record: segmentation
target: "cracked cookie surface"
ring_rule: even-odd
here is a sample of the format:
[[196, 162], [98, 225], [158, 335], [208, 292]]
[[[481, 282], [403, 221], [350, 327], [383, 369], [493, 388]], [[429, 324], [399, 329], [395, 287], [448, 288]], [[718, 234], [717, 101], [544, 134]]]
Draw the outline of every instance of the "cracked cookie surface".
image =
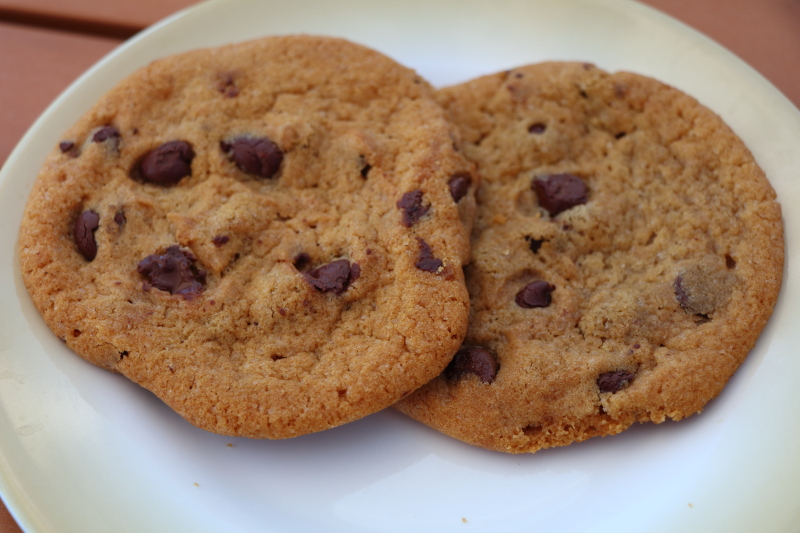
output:
[[473, 260], [465, 269], [471, 300], [470, 325], [464, 346], [443, 374], [396, 405], [403, 412], [451, 436], [482, 447], [516, 454], [620, 432], [636, 422], [678, 420], [700, 411], [721, 390], [754, 345], [774, 308], [782, 279], [784, 242], [780, 208], [768, 181], [741, 140], [716, 115], [682, 92], [649, 78], [629, 73], [609, 74], [587, 63], [544, 63], [491, 75], [439, 91], [439, 99], [462, 134], [462, 152], [476, 163], [481, 180], [473, 235]]
[[[251, 437], [286, 438], [336, 426], [384, 408], [441, 372], [465, 336], [469, 305], [461, 264], [467, 259], [476, 183], [471, 166], [453, 147], [454, 134], [426, 81], [376, 51], [342, 40], [309, 36], [286, 36], [191, 52], [157, 61], [127, 78], [102, 99], [69, 131], [46, 161], [30, 195], [19, 237], [23, 280], [50, 328], [73, 350], [92, 363], [124, 375], [155, 394], [193, 424], [213, 432]], [[411, 220], [401, 200], [411, 194], [415, 208]]]

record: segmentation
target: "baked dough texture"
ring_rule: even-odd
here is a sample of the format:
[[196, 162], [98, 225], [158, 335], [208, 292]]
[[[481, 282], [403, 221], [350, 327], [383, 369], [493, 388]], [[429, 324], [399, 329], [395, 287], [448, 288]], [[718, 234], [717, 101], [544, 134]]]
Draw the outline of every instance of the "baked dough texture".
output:
[[308, 36], [281, 36], [181, 54], [154, 62], [121, 82], [86, 113], [47, 158], [27, 203], [19, 239], [22, 276], [34, 302], [52, 331], [86, 361], [123, 375], [151, 391], [195, 426], [217, 433], [258, 438], [287, 438], [336, 426], [385, 408], [439, 374], [462, 342], [466, 329], [469, 302], [461, 269], [469, 254], [469, 227], [475, 208], [473, 167], [453, 147], [455, 135], [426, 80], [382, 54], [342, 39]]
[[526, 66], [439, 90], [439, 100], [461, 132], [463, 154], [476, 163], [482, 182], [478, 195], [478, 213], [472, 235], [472, 261], [465, 269], [471, 301], [470, 324], [464, 347], [443, 374], [396, 405], [402, 412], [457, 439], [493, 450], [521, 453], [618, 433], [637, 422], [679, 420], [701, 411], [708, 401], [717, 396], [754, 345], [773, 310], [782, 280], [784, 247], [781, 211], [772, 188], [742, 141], [715, 114], [682, 92], [650, 78], [625, 72], [610, 74], [590, 64], [553, 62]]

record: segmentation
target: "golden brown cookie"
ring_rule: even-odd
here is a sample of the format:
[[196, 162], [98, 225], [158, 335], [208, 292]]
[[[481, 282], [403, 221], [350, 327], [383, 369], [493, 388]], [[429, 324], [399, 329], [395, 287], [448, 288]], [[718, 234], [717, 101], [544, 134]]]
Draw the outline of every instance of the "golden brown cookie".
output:
[[771, 314], [781, 285], [784, 247], [781, 213], [772, 188], [744, 144], [716, 115], [685, 94], [650, 78], [628, 73], [610, 74], [585, 63], [546, 63], [495, 74], [441, 90], [438, 97], [462, 132], [463, 152], [476, 163], [482, 180], [473, 235], [473, 260], [465, 270], [472, 306], [466, 343], [443, 374], [398, 404], [403, 412], [451, 436], [482, 447], [508, 452], [528, 452], [620, 432], [636, 422], [678, 420], [698, 412], [721, 390], [748, 353]]
[[20, 232], [20, 258], [25, 284], [48, 325], [70, 348], [92, 363], [123, 374], [155, 394], [193, 424], [213, 432], [251, 437], [284, 438], [326, 429], [380, 410], [439, 374], [460, 345], [466, 330], [468, 299], [461, 268], [469, 253], [469, 229], [475, 205], [472, 167], [453, 149], [453, 132], [426, 81], [376, 51], [338, 39], [288, 35], [192, 52], [157, 61], [120, 83], [67, 132], [44, 165], [29, 200]]

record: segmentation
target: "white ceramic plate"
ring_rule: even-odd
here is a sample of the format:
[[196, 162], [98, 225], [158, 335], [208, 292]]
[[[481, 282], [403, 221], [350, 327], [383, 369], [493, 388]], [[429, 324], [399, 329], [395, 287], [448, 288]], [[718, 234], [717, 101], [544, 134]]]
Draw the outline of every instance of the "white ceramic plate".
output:
[[[3, 167], [0, 184], [0, 494], [23, 528], [30, 533], [320, 532], [506, 532], [510, 531], [709, 532], [797, 532], [800, 528], [800, 329], [796, 324], [800, 311], [797, 241], [800, 194], [800, 112], [758, 74], [710, 40], [644, 6], [625, 0], [406, 0], [388, 3], [372, 0], [221, 0], [198, 6], [148, 30], [116, 50], [68, 89], [33, 126]], [[21, 283], [15, 246], [23, 205], [42, 160], [66, 128], [121, 77], [153, 59], [170, 53], [265, 35], [301, 32], [342, 36], [373, 47], [414, 68], [438, 86], [521, 64], [552, 59], [589, 61], [609, 70], [625, 69], [654, 76], [685, 90], [722, 115], [748, 144], [774, 184], [785, 211], [788, 266], [778, 308], [754, 350], [724, 392], [701, 415], [681, 422], [636, 427], [621, 435], [524, 456], [511, 456], [473, 448], [438, 434], [390, 410], [334, 430], [289, 441], [253, 441], [220, 437], [191, 427], [147, 392], [121, 378], [91, 366], [67, 350], [45, 327]]]

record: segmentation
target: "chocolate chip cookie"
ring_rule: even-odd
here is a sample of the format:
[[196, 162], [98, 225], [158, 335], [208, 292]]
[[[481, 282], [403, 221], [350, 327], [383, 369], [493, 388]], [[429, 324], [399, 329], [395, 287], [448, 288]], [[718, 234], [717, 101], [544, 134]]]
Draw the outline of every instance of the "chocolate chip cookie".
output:
[[190, 52], [157, 61], [122, 81], [65, 134], [44, 165], [29, 200], [20, 232], [19, 249], [24, 282], [49, 327], [75, 352], [95, 365], [120, 373], [148, 389], [193, 424], [212, 432], [258, 438], [285, 438], [334, 427], [382, 409], [439, 374], [461, 344], [466, 331], [469, 301], [461, 268], [469, 254], [469, 229], [475, 209], [473, 167], [454, 148], [455, 131], [445, 118], [430, 86], [412, 71], [377, 52], [343, 40], [310, 36], [285, 36]]
[[718, 394], [752, 348], [772, 312], [782, 280], [784, 245], [781, 212], [772, 188], [742, 141], [712, 112], [687, 95], [655, 80], [631, 73], [607, 73], [589, 64], [546, 63], [495, 74], [440, 90], [439, 99], [461, 131], [463, 152], [476, 163], [482, 180], [473, 235], [473, 260], [465, 269], [472, 305], [467, 340], [443, 374], [396, 405], [401, 411], [453, 437], [487, 448], [516, 454], [622, 432], [636, 422], [678, 420], [698, 412]]

